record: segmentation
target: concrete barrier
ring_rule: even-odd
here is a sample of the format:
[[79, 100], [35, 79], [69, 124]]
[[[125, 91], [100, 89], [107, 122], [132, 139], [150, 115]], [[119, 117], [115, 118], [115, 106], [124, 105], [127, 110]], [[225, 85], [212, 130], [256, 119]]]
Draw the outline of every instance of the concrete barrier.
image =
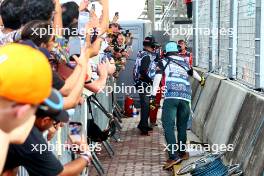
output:
[[220, 84], [221, 80], [222, 80], [225, 78], [215, 75], [212, 74], [207, 77], [206, 85], [203, 89], [199, 87], [194, 97], [194, 100], [198, 100], [198, 102], [197, 104], [193, 104], [194, 116], [192, 130], [200, 139], [201, 141], [203, 137], [203, 133], [204, 125], [207, 119], [207, 115], [213, 104], [217, 94]]
[[[206, 86], [200, 94], [200, 88], [196, 86], [193, 97], [198, 100], [197, 104], [193, 108], [195, 108], [192, 131], [204, 142], [208, 142], [211, 144], [233, 144], [234, 151], [226, 153], [225, 160], [226, 162], [232, 164], [238, 163], [242, 165], [242, 168], [246, 176], [264, 176], [264, 118], [264, 97], [254, 93], [247, 88], [230, 81], [226, 81], [221, 77], [213, 75], [209, 75]], [[196, 85], [193, 85], [194, 90]]]
[[193, 78], [190, 78], [190, 81], [192, 89], [192, 102], [194, 102], [194, 100], [193, 100], [196, 93], [199, 87], [200, 86], [198, 81]]
[[[198, 96], [197, 96], [201, 90], [201, 87], [199, 82], [193, 78], [191, 76], [190, 81], [192, 88], [192, 107], [193, 107], [197, 104], [198, 100]], [[197, 74], [201, 75], [203, 75], [201, 74], [206, 72], [206, 70], [198, 68], [193, 68], [199, 73]]]
[[230, 81], [222, 81], [217, 94], [216, 99], [212, 108], [208, 114], [208, 120], [205, 122], [203, 134], [203, 142], [207, 142], [211, 144], [227, 144], [235, 123], [236, 123], [237, 118], [248, 91], [248, 90]]
[[226, 154], [226, 159], [231, 163], [238, 163], [242, 164], [245, 175], [252, 176], [258, 176], [263, 174], [264, 168], [264, 135], [264, 97], [251, 93], [249, 93], [246, 97], [234, 126], [234, 127], [229, 140], [229, 143], [234, 145], [234, 151]]

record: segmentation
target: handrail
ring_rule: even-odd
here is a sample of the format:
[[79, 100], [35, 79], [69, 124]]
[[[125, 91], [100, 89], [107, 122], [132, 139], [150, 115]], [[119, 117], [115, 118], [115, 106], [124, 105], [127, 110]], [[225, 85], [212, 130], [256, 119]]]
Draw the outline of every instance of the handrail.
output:
[[167, 18], [169, 11], [171, 11], [171, 9], [175, 1], [176, 0], [171, 0], [164, 13], [163, 14], [162, 18], [160, 20], [161, 24], [162, 24], [166, 16]]

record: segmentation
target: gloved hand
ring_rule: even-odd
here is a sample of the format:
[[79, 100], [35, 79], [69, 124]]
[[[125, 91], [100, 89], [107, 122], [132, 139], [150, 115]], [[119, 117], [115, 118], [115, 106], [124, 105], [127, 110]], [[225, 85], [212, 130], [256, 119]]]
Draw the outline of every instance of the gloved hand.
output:
[[202, 87], [204, 87], [206, 82], [206, 80], [204, 76], [201, 76], [201, 81], [199, 82]]
[[150, 98], [150, 110], [154, 110], [156, 107], [156, 103], [155, 98], [156, 97], [152, 96]]

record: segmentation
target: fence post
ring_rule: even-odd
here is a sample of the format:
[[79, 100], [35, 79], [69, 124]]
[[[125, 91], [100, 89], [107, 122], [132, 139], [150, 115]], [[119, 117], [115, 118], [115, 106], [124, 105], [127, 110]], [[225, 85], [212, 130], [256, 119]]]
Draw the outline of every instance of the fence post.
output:
[[194, 55], [194, 66], [198, 66], [199, 64], [199, 52], [198, 54], [199, 48], [198, 44], [199, 34], [199, 8], [198, 10], [199, 4], [199, 0], [195, 0], [193, 1], [194, 5], [193, 12], [194, 12], [193, 19], [194, 23], [193, 36], [193, 41], [194, 39], [193, 45], [194, 51], [193, 49]]
[[147, 2], [147, 6], [148, 18], [152, 23], [152, 31], [156, 30], [155, 29], [155, 1], [153, 0], [148, 0]]
[[237, 40], [238, 20], [238, 0], [230, 0], [231, 7], [230, 8], [230, 29], [232, 29], [232, 34], [231, 36], [229, 32], [229, 61], [228, 74], [229, 78], [236, 79], [236, 75], [237, 59]]
[[215, 34], [217, 30], [217, 11], [216, 13], [217, 7], [217, 0], [211, 0], [210, 3], [210, 31], [211, 29], [209, 40], [209, 71], [211, 71], [215, 69], [216, 59], [216, 45], [217, 35]]
[[264, 2], [260, 2], [263, 0], [256, 0], [256, 27], [255, 46], [255, 69], [256, 71], [255, 76], [256, 74], [255, 83], [255, 87], [258, 88], [264, 88], [264, 47], [264, 24], [263, 20], [264, 16]]

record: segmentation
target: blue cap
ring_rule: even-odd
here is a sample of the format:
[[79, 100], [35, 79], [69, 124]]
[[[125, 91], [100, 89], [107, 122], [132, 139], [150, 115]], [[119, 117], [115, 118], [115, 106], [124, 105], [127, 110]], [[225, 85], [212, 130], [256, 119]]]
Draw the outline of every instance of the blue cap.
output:
[[166, 52], [166, 53], [171, 52], [178, 52], [178, 45], [174, 42], [170, 42], [168, 43], [167, 43], [165, 48]]

